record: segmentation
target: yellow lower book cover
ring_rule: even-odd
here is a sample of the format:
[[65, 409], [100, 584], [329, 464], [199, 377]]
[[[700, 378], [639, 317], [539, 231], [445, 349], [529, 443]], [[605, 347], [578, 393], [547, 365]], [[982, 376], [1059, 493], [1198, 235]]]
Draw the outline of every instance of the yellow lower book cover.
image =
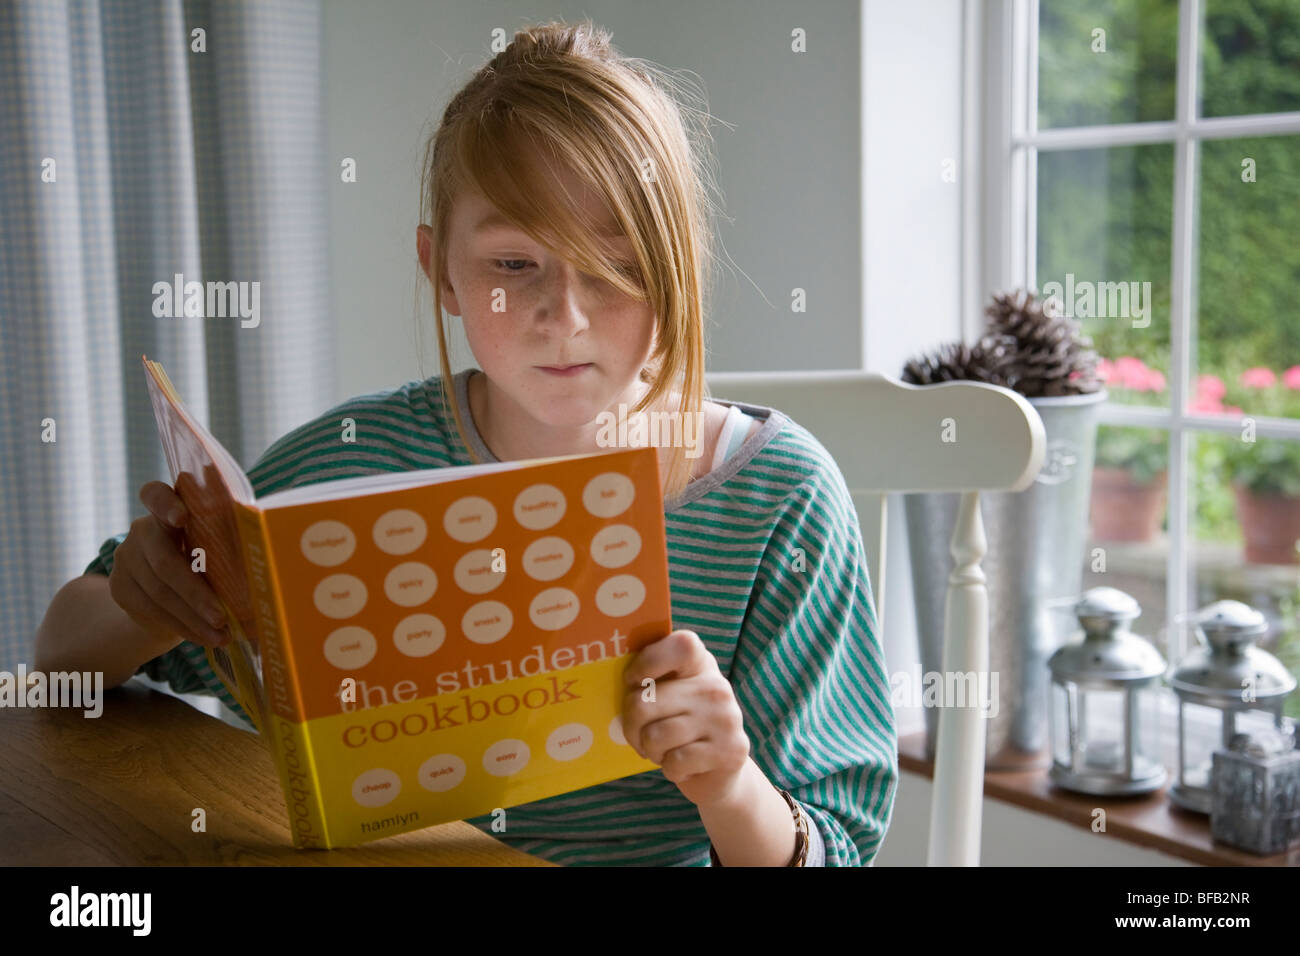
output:
[[623, 655], [495, 684], [313, 720], [299, 725], [276, 717], [272, 722], [277, 750], [291, 777], [287, 797], [296, 846], [327, 847], [352, 845], [445, 822], [504, 811], [507, 830], [509, 807], [656, 768], [626, 745], [621, 727]]

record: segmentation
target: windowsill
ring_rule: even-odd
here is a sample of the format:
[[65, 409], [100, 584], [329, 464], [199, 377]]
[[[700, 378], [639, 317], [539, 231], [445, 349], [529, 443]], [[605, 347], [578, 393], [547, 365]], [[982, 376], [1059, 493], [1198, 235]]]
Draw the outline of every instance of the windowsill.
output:
[[[1300, 866], [1300, 845], [1293, 846], [1288, 852], [1262, 857], [1211, 840], [1209, 818], [1175, 806], [1166, 795], [1166, 787], [1148, 795], [1133, 797], [1104, 797], [1075, 794], [1052, 786], [1046, 769], [1025, 771], [990, 771], [985, 774], [984, 795], [1091, 831], [1095, 808], [1102, 807], [1106, 812], [1106, 835], [1202, 865], [1217, 866]], [[925, 733], [919, 732], [899, 737], [900, 769], [933, 778], [933, 762], [925, 758]]]

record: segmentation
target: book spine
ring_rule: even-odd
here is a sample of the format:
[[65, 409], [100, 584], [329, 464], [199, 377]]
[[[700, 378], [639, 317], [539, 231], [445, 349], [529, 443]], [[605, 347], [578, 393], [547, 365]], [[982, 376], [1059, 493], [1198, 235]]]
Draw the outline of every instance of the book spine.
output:
[[275, 577], [270, 538], [262, 511], [236, 501], [235, 510], [243, 547], [252, 606], [261, 655], [266, 704], [267, 741], [277, 764], [288, 810], [294, 845], [299, 848], [326, 848], [330, 847], [316, 770], [306, 726], [305, 713], [289, 642], [283, 604]]

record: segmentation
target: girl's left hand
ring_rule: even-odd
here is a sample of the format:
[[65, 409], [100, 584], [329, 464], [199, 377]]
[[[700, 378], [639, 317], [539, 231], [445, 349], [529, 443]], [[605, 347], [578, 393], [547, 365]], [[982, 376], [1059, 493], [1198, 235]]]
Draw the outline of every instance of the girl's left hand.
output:
[[677, 630], [639, 650], [624, 675], [629, 689], [624, 699], [623, 724], [625, 738], [639, 755], [657, 764], [686, 798], [701, 807], [734, 797], [744, 778], [742, 772], [749, 761], [750, 743], [743, 729], [743, 716], [729, 681], [721, 673], [715, 658], [693, 630]]

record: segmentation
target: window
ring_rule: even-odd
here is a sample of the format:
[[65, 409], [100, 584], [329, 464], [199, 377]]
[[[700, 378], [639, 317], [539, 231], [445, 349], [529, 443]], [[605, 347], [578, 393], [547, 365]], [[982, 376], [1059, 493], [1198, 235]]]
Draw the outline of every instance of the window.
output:
[[[1287, 0], [1011, 0], [990, 5], [984, 23], [988, 44], [986, 173], [985, 285], [992, 291], [1027, 285], [1054, 294], [1092, 339], [1105, 363], [1110, 398], [1101, 411], [1090, 538], [1082, 586], [1111, 585], [1135, 595], [1144, 610], [1134, 629], [1151, 639], [1175, 662], [1194, 644], [1186, 616], [1216, 599], [1235, 598], [1264, 611], [1273, 626], [1265, 645], [1294, 672], [1300, 671], [1300, 363], [1300, 3]], [[1300, 717], [1300, 694], [1293, 694], [1285, 713]]]

